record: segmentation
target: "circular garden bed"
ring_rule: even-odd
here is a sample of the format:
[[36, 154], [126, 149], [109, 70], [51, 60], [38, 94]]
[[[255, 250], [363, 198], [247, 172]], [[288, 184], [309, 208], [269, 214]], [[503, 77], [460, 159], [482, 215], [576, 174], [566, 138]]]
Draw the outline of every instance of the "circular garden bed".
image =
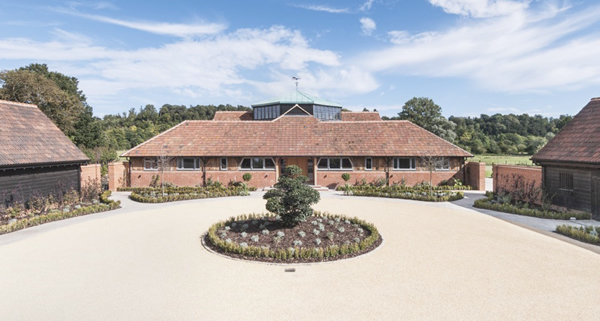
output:
[[292, 227], [286, 226], [273, 214], [257, 214], [243, 215], [216, 223], [209, 230], [204, 239], [204, 243], [209, 249], [227, 256], [241, 259], [279, 263], [302, 263], [332, 261], [354, 257], [372, 251], [382, 243], [382, 239], [376, 227], [369, 223], [359, 219], [315, 211], [314, 215]]

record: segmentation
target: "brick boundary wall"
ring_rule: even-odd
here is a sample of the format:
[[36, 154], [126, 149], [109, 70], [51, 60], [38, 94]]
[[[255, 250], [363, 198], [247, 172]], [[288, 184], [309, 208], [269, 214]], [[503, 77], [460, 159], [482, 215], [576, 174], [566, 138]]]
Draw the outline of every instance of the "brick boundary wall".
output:
[[97, 180], [98, 183], [102, 182], [101, 181], [101, 165], [99, 164], [91, 164], [87, 165], [82, 165], [80, 170], [81, 186], [84, 187], [87, 182], [91, 180], [92, 181]]
[[114, 162], [108, 164], [108, 188], [112, 191], [116, 191], [118, 187], [128, 187], [129, 167], [129, 162]]
[[469, 162], [465, 164], [466, 172], [466, 182], [463, 183], [466, 185], [470, 185], [473, 190], [485, 191], [485, 168], [486, 164], [481, 162]]
[[542, 168], [534, 166], [504, 165], [493, 165], [493, 170], [492, 174], [493, 180], [493, 189], [494, 193], [498, 193], [499, 191], [512, 192], [514, 188], [514, 177], [522, 176], [524, 180], [523, 183], [527, 185], [534, 183], [537, 188], [542, 187]]

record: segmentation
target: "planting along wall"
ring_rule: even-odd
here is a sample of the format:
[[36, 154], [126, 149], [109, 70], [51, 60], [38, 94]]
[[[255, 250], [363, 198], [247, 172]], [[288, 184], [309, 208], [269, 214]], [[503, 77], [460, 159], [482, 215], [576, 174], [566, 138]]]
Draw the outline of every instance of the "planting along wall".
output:
[[535, 166], [498, 165], [493, 165], [493, 170], [492, 174], [494, 187], [493, 189], [494, 193], [511, 193], [520, 188], [542, 188], [542, 168]]
[[[385, 179], [386, 175], [385, 171], [322, 171], [317, 171], [317, 185], [324, 186], [330, 188], [334, 188], [345, 183], [341, 177], [342, 173], [347, 173], [351, 176], [348, 183], [352, 185], [361, 183], [363, 179], [368, 183], [374, 182], [380, 179]], [[395, 171], [390, 171], [389, 180], [390, 185], [396, 183], [401, 184], [403, 183], [408, 186], [413, 186], [424, 181], [429, 183], [430, 179], [430, 172], [425, 170], [401, 171]], [[462, 170], [447, 170], [445, 171], [434, 171], [431, 176], [433, 185], [438, 186], [442, 181], [454, 178], [459, 179], [463, 182], [463, 174]]]
[[99, 185], [101, 181], [101, 165], [99, 164], [90, 164], [88, 165], [84, 165], [80, 167], [80, 172], [81, 184], [82, 188], [84, 186], [89, 182], [94, 183], [92, 182], [97, 182]]

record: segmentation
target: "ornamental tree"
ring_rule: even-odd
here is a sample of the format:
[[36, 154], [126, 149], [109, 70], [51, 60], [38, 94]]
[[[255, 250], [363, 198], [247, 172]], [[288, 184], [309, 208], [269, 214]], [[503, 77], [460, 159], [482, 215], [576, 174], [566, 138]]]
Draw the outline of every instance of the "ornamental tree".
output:
[[306, 185], [302, 184], [309, 179], [301, 175], [302, 171], [298, 166], [291, 165], [284, 168], [281, 175], [278, 180], [273, 189], [269, 191], [262, 197], [267, 200], [266, 209], [271, 212], [279, 216], [284, 225], [291, 227], [296, 226], [299, 222], [304, 221], [309, 217], [313, 215], [313, 210], [310, 205], [320, 202], [320, 197], [319, 192]]

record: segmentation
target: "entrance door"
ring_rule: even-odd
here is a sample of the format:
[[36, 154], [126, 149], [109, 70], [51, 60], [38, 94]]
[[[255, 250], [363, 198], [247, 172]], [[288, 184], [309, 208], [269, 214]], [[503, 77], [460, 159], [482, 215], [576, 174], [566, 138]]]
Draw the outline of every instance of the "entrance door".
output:
[[[292, 165], [296, 165], [297, 166], [302, 170], [302, 174], [300, 175], [307, 176], [309, 179], [309, 183], [314, 181], [313, 179], [314, 165], [311, 159], [306, 158], [302, 157], [291, 157], [283, 159], [286, 166]], [[309, 166], [309, 161], [311, 165], [313, 166]], [[309, 170], [310, 167], [310, 172]]]

